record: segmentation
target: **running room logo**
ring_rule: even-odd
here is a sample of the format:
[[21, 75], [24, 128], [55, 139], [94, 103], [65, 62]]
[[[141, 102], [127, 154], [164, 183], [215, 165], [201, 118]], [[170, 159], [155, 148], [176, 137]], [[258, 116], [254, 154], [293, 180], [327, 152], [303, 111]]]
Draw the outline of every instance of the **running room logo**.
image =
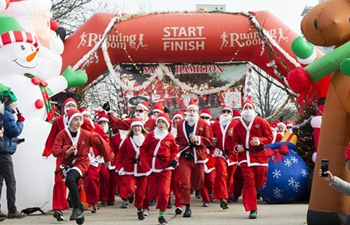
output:
[[[107, 35], [107, 47], [115, 49], [122, 49], [127, 48], [136, 50], [136, 51], [140, 48], [147, 48], [148, 44], [144, 44], [144, 35], [145, 34], [141, 33], [140, 34], [122, 35], [115, 35], [117, 34], [111, 35]], [[77, 47], [77, 48], [84, 47], [91, 47], [95, 46], [96, 43], [103, 38], [103, 34], [92, 33], [88, 33], [84, 32], [80, 35], [80, 42]]]
[[[251, 46], [260, 45], [262, 44], [262, 40], [259, 35], [258, 32], [244, 33], [235, 33], [237, 32], [230, 33], [226, 33], [224, 30], [222, 34], [220, 37], [222, 39], [222, 43], [220, 47], [220, 50], [227, 47], [234, 47], [239, 46], [237, 47]], [[288, 37], [283, 36], [283, 30], [282, 28], [278, 28], [278, 35], [276, 28], [270, 30], [266, 30], [277, 43], [278, 45], [282, 40], [287, 41], [288, 41]]]

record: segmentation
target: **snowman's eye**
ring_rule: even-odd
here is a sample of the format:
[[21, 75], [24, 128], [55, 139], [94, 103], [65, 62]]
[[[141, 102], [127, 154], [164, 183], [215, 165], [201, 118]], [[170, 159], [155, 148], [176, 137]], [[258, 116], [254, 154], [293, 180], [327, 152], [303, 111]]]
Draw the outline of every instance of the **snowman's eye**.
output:
[[32, 45], [31, 47], [31, 51], [34, 51], [34, 47]]
[[21, 49], [24, 50], [25, 50], [25, 46], [23, 45], [21, 45]]

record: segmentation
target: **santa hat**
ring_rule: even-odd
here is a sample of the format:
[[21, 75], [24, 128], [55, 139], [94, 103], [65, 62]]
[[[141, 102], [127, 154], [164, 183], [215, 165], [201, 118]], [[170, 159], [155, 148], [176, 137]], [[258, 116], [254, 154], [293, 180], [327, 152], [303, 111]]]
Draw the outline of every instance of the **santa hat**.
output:
[[241, 115], [239, 111], [234, 109], [233, 110], [233, 119], [240, 119], [241, 117]]
[[142, 108], [147, 111], [150, 109], [151, 105], [150, 103], [146, 101], [141, 101], [143, 102], [140, 102], [137, 106]]
[[248, 105], [250, 105], [255, 111], [255, 105], [254, 104], [251, 96], [248, 96], [246, 100], [244, 101], [243, 106], [243, 110], [245, 106]]
[[0, 47], [8, 44], [20, 42], [21, 43], [25, 42], [33, 45], [36, 49], [37, 52], [39, 49], [38, 41], [36, 37], [32, 34], [28, 32], [26, 32], [14, 17], [12, 17], [0, 14]]
[[130, 126], [131, 127], [136, 126], [139, 125], [137, 126], [142, 126], [143, 128], [143, 123], [141, 119], [139, 118], [133, 118], [132, 122]]
[[286, 122], [286, 126], [288, 127], [289, 126], [293, 127], [295, 125], [294, 121], [290, 120]]
[[182, 111], [178, 110], [176, 112], [175, 110], [172, 120], [175, 120], [173, 119], [178, 118], [183, 119], [184, 117], [184, 113]]
[[287, 127], [285, 123], [284, 122], [280, 122], [277, 124], [277, 128], [279, 126], [283, 126], [286, 130], [287, 128]]
[[[68, 109], [67, 112], [68, 119], [68, 123], [69, 125], [72, 121], [73, 119], [74, 118], [78, 116], [83, 117], [79, 110], [74, 108], [70, 108], [72, 109]], [[83, 124], [83, 119], [82, 122]]]
[[77, 106], [77, 102], [72, 98], [68, 98], [68, 100], [67, 98], [63, 104], [64, 109], [66, 106], [66, 105], [70, 104], [74, 104], [76, 108]]
[[157, 102], [153, 107], [152, 112], [158, 112], [163, 113], [164, 111], [164, 107], [162, 103], [161, 102]]
[[211, 111], [208, 109], [202, 109], [201, 114], [200, 112], [200, 117], [207, 117], [211, 118]]
[[199, 110], [198, 101], [199, 100], [195, 97], [192, 97], [189, 102], [187, 107], [187, 111], [189, 108], [196, 108], [194, 109]]
[[233, 112], [233, 110], [231, 106], [225, 105], [227, 106], [224, 106], [222, 110], [226, 110], [224, 109], [229, 110], [230, 110], [232, 114]]
[[107, 115], [105, 111], [100, 111], [98, 117], [98, 122], [104, 121], [109, 122], [108, 116]]
[[168, 128], [170, 127], [171, 121], [169, 117], [168, 113], [160, 113], [157, 118], [156, 121], [156, 125], [159, 119], [160, 119], [166, 122]]
[[3, 91], [0, 97], [1, 97], [1, 102], [5, 104], [6, 105], [8, 105], [12, 103], [17, 101], [16, 95], [11, 91], [10, 90], [6, 90], [4, 91]]
[[91, 117], [91, 114], [87, 108], [83, 107], [79, 109], [80, 113], [84, 116], [85, 115], [87, 115]]

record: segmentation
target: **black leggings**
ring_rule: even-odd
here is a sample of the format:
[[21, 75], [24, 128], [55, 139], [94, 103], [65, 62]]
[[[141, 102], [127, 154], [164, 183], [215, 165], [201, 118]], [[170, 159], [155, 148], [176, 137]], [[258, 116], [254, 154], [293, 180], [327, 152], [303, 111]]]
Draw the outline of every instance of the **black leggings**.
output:
[[78, 181], [80, 178], [81, 177], [78, 171], [74, 169], [72, 169], [68, 171], [65, 183], [69, 190], [71, 195], [73, 208], [80, 208], [80, 199], [78, 187]]

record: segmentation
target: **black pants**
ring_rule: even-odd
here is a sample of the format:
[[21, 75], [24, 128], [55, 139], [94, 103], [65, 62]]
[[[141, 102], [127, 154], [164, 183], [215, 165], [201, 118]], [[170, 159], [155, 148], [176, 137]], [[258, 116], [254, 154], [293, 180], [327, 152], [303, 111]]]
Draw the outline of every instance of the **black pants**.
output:
[[1, 174], [0, 180], [1, 184], [0, 185], [0, 197], [3, 184], [3, 180], [5, 180], [6, 185], [7, 203], [8, 211], [11, 212], [16, 212], [17, 210], [15, 203], [16, 201], [16, 181], [14, 173], [14, 168], [12, 158], [13, 157], [9, 154], [0, 154], [0, 176]]
[[69, 190], [71, 195], [72, 200], [72, 204], [73, 208], [80, 208], [80, 199], [78, 185], [78, 181], [81, 177], [78, 171], [74, 169], [72, 169], [68, 171], [65, 183]]

